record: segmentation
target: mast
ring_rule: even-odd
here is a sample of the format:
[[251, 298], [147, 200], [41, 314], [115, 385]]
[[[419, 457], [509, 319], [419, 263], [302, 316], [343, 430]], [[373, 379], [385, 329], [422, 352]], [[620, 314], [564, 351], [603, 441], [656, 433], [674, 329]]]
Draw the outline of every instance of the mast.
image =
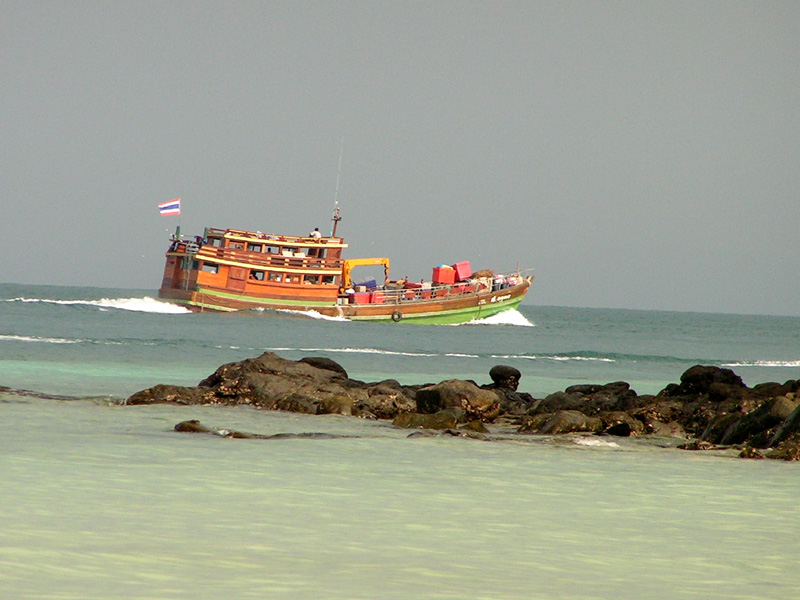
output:
[[332, 219], [333, 225], [331, 235], [331, 237], [336, 237], [338, 222], [341, 221], [339, 205], [338, 204], [338, 195], [342, 161], [343, 151], [343, 135], [341, 141], [336, 183], [334, 203], [334, 210]]
[[334, 210], [333, 216], [332, 218], [333, 226], [332, 230], [331, 237], [336, 237], [337, 228], [338, 224], [342, 219], [340, 215], [340, 210], [337, 205]]

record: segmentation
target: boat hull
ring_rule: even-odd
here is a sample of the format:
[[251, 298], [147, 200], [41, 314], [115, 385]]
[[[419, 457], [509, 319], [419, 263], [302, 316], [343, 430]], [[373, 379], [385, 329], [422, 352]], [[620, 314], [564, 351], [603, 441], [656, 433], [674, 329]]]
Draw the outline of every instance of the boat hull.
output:
[[520, 284], [493, 291], [485, 291], [427, 300], [416, 299], [408, 301], [398, 298], [379, 304], [346, 304], [261, 298], [231, 293], [223, 290], [199, 286], [191, 290], [162, 288], [159, 293], [160, 298], [183, 306], [195, 312], [227, 312], [253, 310], [268, 310], [305, 312], [314, 311], [325, 316], [360, 321], [402, 322], [424, 324], [457, 324], [488, 317], [503, 311], [518, 307], [530, 287], [531, 279], [526, 277]]

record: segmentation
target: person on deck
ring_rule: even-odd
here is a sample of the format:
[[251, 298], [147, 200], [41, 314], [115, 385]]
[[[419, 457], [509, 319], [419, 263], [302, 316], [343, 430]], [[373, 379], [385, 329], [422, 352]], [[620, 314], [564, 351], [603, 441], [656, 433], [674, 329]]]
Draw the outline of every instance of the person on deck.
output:
[[318, 228], [315, 228], [309, 235], [309, 237], [314, 238], [312, 239], [318, 240], [322, 237], [320, 232]]

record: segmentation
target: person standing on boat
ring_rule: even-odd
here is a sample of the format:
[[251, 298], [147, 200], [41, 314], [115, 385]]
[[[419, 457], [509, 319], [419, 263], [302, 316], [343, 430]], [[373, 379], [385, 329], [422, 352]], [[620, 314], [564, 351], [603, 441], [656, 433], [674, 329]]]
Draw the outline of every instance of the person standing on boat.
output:
[[318, 228], [315, 228], [308, 236], [314, 239], [317, 240], [321, 239], [321, 234]]

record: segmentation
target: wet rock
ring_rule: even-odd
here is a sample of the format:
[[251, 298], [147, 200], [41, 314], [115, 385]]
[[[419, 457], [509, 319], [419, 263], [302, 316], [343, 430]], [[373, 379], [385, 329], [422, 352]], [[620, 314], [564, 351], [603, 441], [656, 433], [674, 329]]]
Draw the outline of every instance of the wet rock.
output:
[[271, 408], [283, 411], [307, 414], [318, 414], [318, 403], [316, 398], [301, 392], [297, 392], [281, 398], [275, 402]]
[[321, 399], [317, 404], [317, 414], [326, 414], [353, 415], [353, 399], [349, 396], [342, 394], [336, 394]]
[[800, 460], [800, 434], [795, 433], [782, 441], [774, 448], [765, 453], [766, 458], [790, 461], [796, 461]]
[[483, 422], [475, 420], [477, 421], [470, 421], [459, 426], [458, 429], [464, 431], [469, 431], [477, 433], [486, 434], [490, 433], [488, 429]]
[[769, 443], [770, 446], [776, 446], [793, 436], [800, 435], [800, 406], [798, 406], [786, 419], [778, 428]]
[[557, 412], [536, 432], [543, 435], [553, 435], [566, 433], [585, 432], [598, 432], [602, 430], [603, 426], [601, 419], [595, 417], [591, 417], [577, 411], [567, 410], [562, 410]]
[[394, 426], [402, 428], [412, 428], [442, 430], [456, 428], [459, 416], [459, 411], [452, 409], [446, 409], [433, 413], [425, 414], [413, 412], [407, 412], [399, 414], [395, 417], [392, 423]]
[[408, 435], [408, 438], [425, 437], [443, 437], [447, 436], [452, 437], [461, 437], [484, 441], [488, 440], [488, 437], [481, 433], [468, 430], [451, 428], [450, 429], [438, 430], [424, 430], [416, 431]]
[[785, 396], [778, 396], [767, 401], [751, 412], [735, 420], [727, 429], [721, 439], [722, 445], [741, 444], [757, 434], [775, 428], [783, 423], [797, 407], [798, 403], [791, 400]]
[[526, 433], [524, 434], [538, 433], [545, 423], [551, 419], [554, 413], [541, 413], [525, 417], [522, 422], [517, 431], [517, 433]]
[[188, 433], [197, 433], [208, 434], [226, 438], [243, 439], [257, 439], [268, 440], [291, 439], [328, 439], [351, 438], [356, 436], [332, 434], [324, 432], [282, 433], [269, 435], [257, 434], [231, 430], [208, 427], [202, 424], [197, 420], [188, 420], [176, 424], [174, 428], [175, 432]]
[[391, 419], [400, 413], [416, 411], [415, 392], [402, 386], [394, 380], [387, 380], [376, 384], [369, 385], [365, 388], [366, 394], [359, 402], [357, 406], [357, 413], [367, 412], [378, 419]]
[[641, 435], [646, 431], [643, 423], [626, 412], [622, 411], [612, 411], [614, 412], [604, 413], [600, 415], [601, 420], [604, 426], [603, 433], [610, 435], [622, 437], [636, 436]]
[[447, 380], [438, 384], [422, 388], [416, 392], [417, 411], [421, 413], [434, 413], [447, 408], [462, 408], [470, 418], [482, 420], [490, 420], [496, 417], [500, 411], [500, 404], [498, 396], [494, 391], [482, 389], [471, 382], [456, 380]]
[[218, 403], [215, 395], [212, 390], [201, 388], [159, 384], [152, 387], [134, 394], [127, 399], [125, 403], [129, 405], [133, 405], [163, 403], [168, 403], [190, 405], [197, 405]]
[[718, 446], [709, 442], [702, 440], [693, 440], [690, 442], [677, 446], [680, 449], [694, 451], [703, 451], [714, 450], [719, 448]]
[[751, 459], [763, 459], [766, 457], [758, 449], [747, 446], [738, 454], [738, 458]]
[[643, 422], [645, 429], [645, 434], [659, 436], [683, 438], [687, 437], [686, 432], [680, 424], [675, 421], [670, 421], [668, 424], [654, 419], [648, 419]]

